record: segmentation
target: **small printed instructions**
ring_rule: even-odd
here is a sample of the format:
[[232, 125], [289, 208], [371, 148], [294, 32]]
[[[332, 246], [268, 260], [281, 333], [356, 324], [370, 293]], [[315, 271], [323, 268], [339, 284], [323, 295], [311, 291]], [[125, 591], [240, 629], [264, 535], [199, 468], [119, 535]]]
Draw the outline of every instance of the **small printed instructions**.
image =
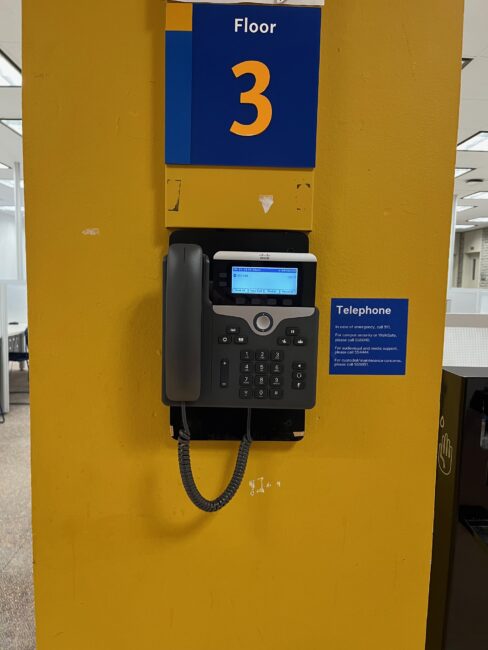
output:
[[330, 374], [355, 375], [404, 375], [406, 371], [406, 357], [408, 318], [408, 299], [339, 299], [333, 298], [331, 304], [330, 363]]

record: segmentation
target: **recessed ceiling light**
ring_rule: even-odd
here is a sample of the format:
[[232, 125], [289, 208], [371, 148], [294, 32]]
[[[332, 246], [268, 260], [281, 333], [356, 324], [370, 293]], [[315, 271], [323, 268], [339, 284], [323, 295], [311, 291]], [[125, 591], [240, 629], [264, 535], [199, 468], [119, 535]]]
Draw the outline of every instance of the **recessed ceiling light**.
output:
[[[4, 179], [0, 179], [0, 184], [10, 188], [14, 188], [15, 186], [15, 181], [13, 180]], [[20, 187], [23, 188], [24, 188], [24, 182], [22, 179], [20, 182]]]
[[463, 200], [469, 199], [467, 200], [481, 199], [485, 200], [488, 199], [488, 191], [481, 191], [462, 197]]
[[15, 206], [0, 206], [0, 211], [9, 212], [14, 212], [15, 210]]
[[19, 135], [22, 136], [22, 120], [20, 119], [0, 119], [0, 123], [11, 129]]
[[6, 165], [2, 163], [0, 163], [0, 169], [8, 169], [10, 168]]
[[478, 217], [469, 220], [470, 222], [483, 223], [488, 223], [488, 217]]
[[473, 206], [457, 205], [456, 208], [456, 212], [462, 212], [476, 207], [478, 206]]
[[480, 131], [464, 141], [458, 144], [457, 150], [462, 151], [469, 151], [488, 152], [488, 131]]
[[0, 49], [0, 86], [5, 87], [11, 86], [18, 87], [22, 86], [22, 77], [20, 68]]
[[475, 227], [474, 225], [456, 225], [456, 230], [460, 230], [458, 231], [464, 230], [471, 229]]
[[474, 168], [457, 168], [456, 166], [455, 171], [455, 178], [457, 178], [469, 172], [474, 171]]

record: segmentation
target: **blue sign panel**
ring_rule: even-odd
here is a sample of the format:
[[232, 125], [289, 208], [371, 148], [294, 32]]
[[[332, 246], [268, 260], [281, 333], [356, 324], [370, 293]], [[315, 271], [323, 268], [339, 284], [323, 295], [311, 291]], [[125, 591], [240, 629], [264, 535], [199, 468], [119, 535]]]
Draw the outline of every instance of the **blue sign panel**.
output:
[[330, 356], [330, 374], [357, 375], [404, 375], [406, 368], [406, 350], [408, 319], [408, 299], [332, 299], [331, 309]]
[[[171, 164], [313, 168], [315, 161], [321, 10], [315, 7], [263, 6], [195, 4], [193, 8], [191, 33], [166, 32], [167, 85], [166, 90], [166, 162]], [[191, 56], [191, 71], [187, 63]]]

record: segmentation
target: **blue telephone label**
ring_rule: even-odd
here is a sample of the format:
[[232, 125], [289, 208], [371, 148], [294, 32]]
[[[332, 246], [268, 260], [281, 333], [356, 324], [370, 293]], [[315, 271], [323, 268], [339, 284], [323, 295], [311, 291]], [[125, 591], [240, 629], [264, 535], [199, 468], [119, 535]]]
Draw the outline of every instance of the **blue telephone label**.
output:
[[408, 299], [340, 299], [334, 298], [331, 302], [330, 359], [330, 374], [353, 375], [404, 375], [406, 371], [406, 359], [408, 316]]

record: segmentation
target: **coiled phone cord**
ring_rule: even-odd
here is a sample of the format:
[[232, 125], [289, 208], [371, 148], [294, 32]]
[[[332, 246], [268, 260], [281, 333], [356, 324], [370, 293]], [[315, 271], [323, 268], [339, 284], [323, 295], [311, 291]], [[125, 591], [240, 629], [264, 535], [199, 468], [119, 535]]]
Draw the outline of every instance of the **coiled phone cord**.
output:
[[179, 465], [182, 482], [188, 496], [195, 506], [206, 512], [214, 512], [221, 509], [233, 498], [239, 487], [243, 479], [247, 463], [250, 447], [252, 443], [251, 432], [251, 408], [247, 409], [246, 433], [241, 441], [233, 474], [231, 479], [228, 485], [219, 497], [213, 500], [209, 500], [202, 496], [196, 485], [191, 467], [190, 452], [190, 442], [191, 438], [186, 411], [186, 404], [182, 402], [181, 407], [183, 429], [179, 431], [178, 440], [178, 455]]

